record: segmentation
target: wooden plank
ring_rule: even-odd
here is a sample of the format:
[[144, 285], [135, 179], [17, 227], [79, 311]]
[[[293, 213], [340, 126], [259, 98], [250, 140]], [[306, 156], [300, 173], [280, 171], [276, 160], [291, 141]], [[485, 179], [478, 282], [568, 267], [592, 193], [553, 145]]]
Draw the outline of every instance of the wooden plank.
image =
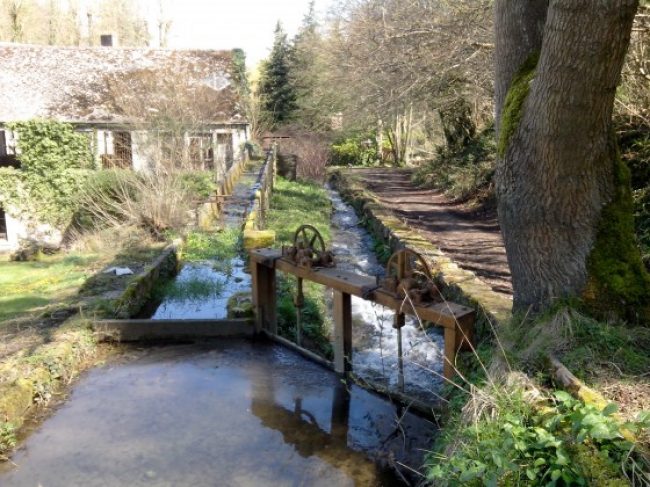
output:
[[404, 303], [404, 300], [396, 297], [392, 294], [382, 290], [378, 290], [368, 296], [373, 300], [379, 304], [392, 309], [401, 309], [405, 314], [416, 315], [423, 321], [429, 321], [435, 325], [447, 328], [455, 328], [460, 321], [464, 320], [466, 316], [475, 314], [471, 308], [463, 306], [450, 302], [437, 303], [427, 306], [416, 306], [413, 308], [408, 302]]
[[246, 319], [204, 320], [156, 320], [143, 319], [139, 320], [105, 320], [95, 322], [93, 326], [96, 335], [100, 340], [126, 342], [136, 341], [199, 338], [230, 337], [239, 336], [249, 336], [253, 334], [254, 329], [250, 320]]
[[333, 268], [328, 268], [315, 270], [311, 270], [297, 266], [290, 262], [284, 259], [275, 260], [275, 266], [278, 271], [285, 272], [345, 293], [361, 297], [376, 287], [376, 280], [370, 277], [358, 275], [354, 273], [344, 271]]
[[249, 251], [251, 263], [258, 263], [267, 266], [273, 267], [275, 264], [275, 260], [281, 258], [281, 251], [277, 249], [263, 248], [259, 249], [254, 249]]
[[414, 310], [409, 303], [405, 303], [394, 295], [376, 288], [376, 278], [365, 276], [333, 268], [310, 270], [297, 266], [287, 260], [280, 258], [281, 252], [275, 249], [259, 249], [251, 252], [251, 260], [267, 266], [275, 266], [277, 270], [303, 278], [352, 295], [372, 300], [391, 309], [402, 309], [404, 313], [419, 316], [421, 320], [431, 322], [435, 325], [449, 328], [453, 328], [467, 316], [474, 314], [474, 309], [451, 302], [436, 303], [428, 306], [416, 306]]
[[334, 339], [333, 343], [334, 349], [334, 367], [336, 372], [341, 373], [345, 373], [351, 370], [352, 356], [352, 321], [351, 298], [349, 294], [334, 290], [333, 316], [334, 322]]
[[444, 333], [444, 358], [443, 371], [444, 377], [451, 380], [454, 376], [455, 372], [455, 361], [457, 349], [457, 333], [455, 328], [445, 328]]

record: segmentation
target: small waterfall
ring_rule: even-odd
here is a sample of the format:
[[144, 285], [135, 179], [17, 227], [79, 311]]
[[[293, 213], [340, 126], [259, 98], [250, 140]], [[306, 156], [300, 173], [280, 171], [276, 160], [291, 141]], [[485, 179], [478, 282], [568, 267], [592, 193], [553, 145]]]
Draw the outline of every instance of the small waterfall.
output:
[[[353, 370], [360, 376], [393, 388], [397, 386], [398, 373], [397, 368], [397, 331], [392, 327], [394, 312], [388, 309], [357, 297], [352, 297], [353, 317]], [[444, 351], [442, 330], [436, 328], [422, 329], [417, 319], [407, 317], [406, 325], [402, 330], [404, 358], [405, 392], [423, 399], [435, 399], [440, 391]], [[344, 202], [337, 192], [328, 187], [328, 193], [333, 205], [332, 226], [332, 249], [336, 256], [337, 266], [344, 270], [372, 276], [383, 276], [385, 272], [384, 266], [380, 264], [373, 250], [373, 240], [369, 233], [363, 228], [353, 208]]]

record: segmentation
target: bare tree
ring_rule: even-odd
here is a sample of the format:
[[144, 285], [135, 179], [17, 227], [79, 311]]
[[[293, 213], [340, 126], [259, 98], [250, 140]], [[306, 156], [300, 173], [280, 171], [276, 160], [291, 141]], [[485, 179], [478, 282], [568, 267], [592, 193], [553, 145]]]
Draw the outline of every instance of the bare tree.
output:
[[[379, 120], [387, 132], [395, 163], [409, 158], [413, 129], [423, 126], [434, 110], [444, 115], [460, 98], [468, 100], [474, 111], [474, 115], [482, 120], [490, 119], [492, 111], [492, 82], [490, 64], [493, 50], [491, 26], [490, 1], [484, 0], [451, 3], [439, 0], [349, 0], [338, 6], [334, 13], [325, 47], [329, 53], [325, 56], [331, 72], [324, 81], [338, 91], [332, 98], [334, 107], [341, 111], [348, 126], [365, 128], [377, 126]], [[456, 116], [447, 122], [455, 123]]]

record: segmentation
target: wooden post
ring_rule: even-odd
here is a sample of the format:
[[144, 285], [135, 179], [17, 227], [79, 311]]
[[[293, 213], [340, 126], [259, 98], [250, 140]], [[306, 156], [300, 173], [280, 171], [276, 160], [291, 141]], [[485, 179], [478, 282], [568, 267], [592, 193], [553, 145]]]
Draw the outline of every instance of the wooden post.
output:
[[470, 313], [457, 320], [456, 326], [452, 328], [445, 328], [444, 335], [444, 376], [448, 379], [452, 379], [455, 373], [455, 361], [457, 353], [461, 350], [471, 350], [474, 339], [474, 331], [475, 313]]
[[276, 275], [274, 268], [267, 267], [256, 262], [252, 262], [253, 303], [255, 311], [255, 332], [260, 333], [263, 329], [273, 335], [277, 334], [276, 293]]
[[301, 347], [302, 338], [302, 311], [304, 304], [303, 282], [303, 278], [297, 277], [297, 286], [296, 295], [294, 300], [294, 304], [296, 309], [296, 344]]
[[403, 361], [402, 338], [401, 330], [405, 325], [405, 315], [397, 310], [395, 311], [393, 327], [396, 329], [397, 334], [398, 356], [397, 358], [398, 362], [398, 390], [404, 392], [404, 370]]
[[333, 305], [334, 325], [334, 361], [335, 371], [339, 373], [345, 373], [351, 370], [352, 356], [352, 320], [351, 297], [349, 294], [334, 290], [334, 301]]
[[453, 328], [444, 328], [444, 366], [443, 371], [445, 379], [452, 379], [455, 373], [455, 368], [454, 368], [457, 349], [457, 331], [455, 327]]

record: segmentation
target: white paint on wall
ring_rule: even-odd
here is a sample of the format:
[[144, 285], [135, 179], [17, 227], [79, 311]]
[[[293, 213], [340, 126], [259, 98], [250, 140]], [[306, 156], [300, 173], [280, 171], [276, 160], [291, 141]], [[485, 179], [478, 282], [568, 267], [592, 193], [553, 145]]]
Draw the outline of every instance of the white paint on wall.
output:
[[0, 252], [11, 252], [19, 249], [23, 241], [32, 241], [45, 245], [57, 247], [61, 244], [63, 236], [62, 232], [47, 224], [27, 220], [15, 217], [10, 213], [6, 212], [7, 234], [7, 240], [0, 239]]
[[155, 162], [152, 158], [155, 144], [151, 143], [151, 138], [147, 131], [131, 131], [132, 149], [132, 159], [133, 169], [136, 171], [148, 172]]

